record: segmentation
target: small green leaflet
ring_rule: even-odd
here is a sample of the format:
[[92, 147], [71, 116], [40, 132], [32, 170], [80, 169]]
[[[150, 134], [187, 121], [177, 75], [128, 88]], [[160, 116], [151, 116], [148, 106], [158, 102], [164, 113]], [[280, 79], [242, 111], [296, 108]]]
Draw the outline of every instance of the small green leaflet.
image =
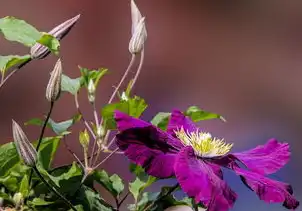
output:
[[[80, 120], [81, 116], [79, 115], [74, 115], [72, 119], [67, 120], [60, 122], [56, 122], [51, 119], [49, 119], [47, 126], [53, 130], [57, 135], [66, 135], [70, 133], [71, 132], [67, 131], [70, 127], [78, 121]], [[38, 118], [34, 118], [30, 120], [26, 122], [25, 121], [25, 125], [33, 125], [42, 126], [44, 123], [44, 121]]]
[[190, 117], [192, 120], [192, 121], [196, 122], [204, 120], [215, 119], [219, 119], [225, 122], [226, 122], [225, 118], [218, 114], [213, 113], [205, 111], [201, 109], [196, 106], [191, 106], [186, 110], [185, 115]]
[[116, 129], [116, 124], [114, 118], [114, 113], [117, 109], [118, 110], [136, 118], [140, 117], [147, 107], [145, 100], [137, 96], [136, 96], [132, 98], [128, 98], [128, 100], [123, 100], [117, 103], [109, 104], [105, 105], [101, 112], [103, 119], [104, 117], [105, 127], [108, 129]]
[[118, 175], [114, 174], [113, 175], [109, 177], [109, 176], [105, 170], [95, 170], [93, 174], [93, 177], [95, 181], [101, 185], [109, 192], [114, 196], [116, 197], [123, 191], [124, 187], [123, 181], [121, 179]]
[[90, 70], [86, 68], [79, 67], [81, 71], [82, 76], [77, 78], [72, 79], [66, 75], [63, 74], [62, 76], [61, 85], [61, 90], [65, 92], [68, 92], [73, 95], [76, 95], [83, 86], [87, 86], [90, 79], [92, 79], [94, 82], [96, 88], [101, 78], [107, 73], [108, 69], [105, 69], [101, 68], [97, 70]]
[[156, 114], [151, 121], [152, 124], [163, 130], [166, 130], [171, 113], [165, 112], [160, 112]]
[[95, 86], [96, 88], [101, 78], [106, 74], [107, 74], [108, 70], [109, 69], [101, 68], [100, 68], [97, 70], [90, 69], [79, 66], [80, 71], [82, 76], [82, 84], [86, 86], [87, 87], [90, 80], [93, 80]]
[[[215, 119], [219, 119], [225, 122], [227, 121], [222, 116], [218, 114], [205, 111], [201, 109], [196, 106], [190, 106], [184, 113], [185, 115], [191, 118], [193, 122], [197, 122], [205, 120]], [[152, 124], [158, 127], [163, 130], [165, 130], [168, 128], [167, 127], [171, 113], [165, 112], [160, 112], [156, 114], [151, 121]]]
[[5, 74], [6, 71], [12, 67], [15, 66], [22, 64], [26, 62], [31, 59], [30, 55], [18, 56], [20, 55], [10, 55], [6, 56], [0, 56], [0, 68], [1, 74]]
[[77, 94], [77, 93], [81, 87], [81, 77], [73, 79], [63, 74], [62, 76], [61, 83], [61, 89], [62, 91], [71, 93], [73, 95]]

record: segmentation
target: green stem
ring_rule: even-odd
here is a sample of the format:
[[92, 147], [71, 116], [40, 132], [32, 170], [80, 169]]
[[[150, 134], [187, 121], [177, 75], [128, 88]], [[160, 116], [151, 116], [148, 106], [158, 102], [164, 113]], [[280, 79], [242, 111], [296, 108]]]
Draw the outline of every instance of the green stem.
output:
[[65, 202], [67, 206], [68, 205], [72, 210], [77, 211], [73, 205], [59, 192], [45, 180], [41, 174], [36, 167], [37, 166], [33, 167], [33, 169], [37, 175], [41, 180], [49, 189], [51, 191], [54, 193]]

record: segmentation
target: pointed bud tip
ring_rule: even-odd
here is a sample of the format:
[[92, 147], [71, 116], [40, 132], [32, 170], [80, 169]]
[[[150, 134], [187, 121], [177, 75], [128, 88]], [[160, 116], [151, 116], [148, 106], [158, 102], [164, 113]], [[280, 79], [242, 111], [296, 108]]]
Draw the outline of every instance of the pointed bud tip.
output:
[[48, 83], [46, 90], [46, 98], [49, 102], [53, 102], [57, 100], [59, 97], [61, 90], [62, 69], [62, 63], [60, 58], [59, 58], [56, 63], [52, 72], [51, 71], [51, 76]]

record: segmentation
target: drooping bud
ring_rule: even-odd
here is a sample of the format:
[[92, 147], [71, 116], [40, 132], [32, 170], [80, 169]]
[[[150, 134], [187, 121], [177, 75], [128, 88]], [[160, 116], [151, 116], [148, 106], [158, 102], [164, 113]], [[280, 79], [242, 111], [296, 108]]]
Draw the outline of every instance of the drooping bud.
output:
[[27, 165], [33, 167], [31, 166], [35, 166], [37, 159], [37, 153], [35, 149], [32, 144], [31, 144], [23, 131], [19, 125], [13, 120], [12, 121], [12, 125], [13, 137], [16, 148], [20, 157], [24, 162]]
[[52, 72], [51, 71], [51, 76], [46, 89], [46, 97], [48, 101], [52, 102], [56, 101], [59, 97], [61, 91], [61, 87], [62, 69], [62, 64], [60, 59], [58, 59]]
[[143, 17], [139, 22], [136, 27], [135, 26], [134, 32], [130, 40], [129, 45], [129, 51], [131, 54], [135, 54], [140, 53], [144, 46], [144, 44], [147, 38], [147, 34], [145, 24], [145, 17]]
[[[50, 31], [47, 33], [55, 37], [56, 39], [61, 40], [64, 36], [68, 34], [68, 33], [71, 29], [76, 23], [80, 17], [80, 14], [62, 23], [54, 28]], [[37, 43], [33, 46], [32, 46], [30, 51], [32, 59], [42, 59], [46, 57], [50, 52], [50, 50], [45, 46], [38, 43]]]
[[92, 79], [90, 79], [88, 85], [88, 99], [90, 103], [94, 103], [95, 101], [95, 89], [96, 91], [95, 85]]

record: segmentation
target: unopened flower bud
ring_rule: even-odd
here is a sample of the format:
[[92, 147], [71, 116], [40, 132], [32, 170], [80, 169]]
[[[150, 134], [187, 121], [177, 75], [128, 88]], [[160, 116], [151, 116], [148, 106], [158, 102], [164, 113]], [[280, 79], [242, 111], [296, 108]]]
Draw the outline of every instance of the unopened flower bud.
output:
[[27, 165], [33, 167], [31, 166], [35, 166], [37, 159], [37, 153], [35, 149], [32, 144], [31, 144], [23, 131], [19, 125], [13, 120], [12, 122], [12, 126], [13, 136], [14, 142], [16, 146], [16, 148], [20, 157], [24, 162]]
[[[80, 17], [80, 15], [78, 15], [62, 23], [54, 28], [50, 31], [47, 33], [55, 37], [56, 39], [61, 40], [64, 36], [68, 34], [68, 33], [71, 29], [76, 23]], [[45, 46], [38, 43], [37, 43], [33, 46], [32, 46], [30, 51], [32, 59], [42, 59], [46, 57], [50, 52], [50, 50]]]
[[62, 64], [60, 59], [58, 59], [53, 70], [51, 74], [51, 76], [46, 89], [46, 97], [48, 101], [52, 102], [56, 101], [59, 97], [61, 91], [61, 87], [62, 69]]
[[79, 137], [80, 144], [81, 144], [84, 149], [88, 149], [89, 144], [90, 140], [90, 137], [86, 129], [82, 132], [80, 132]]
[[92, 79], [90, 79], [88, 85], [88, 99], [90, 103], [94, 103], [95, 101], [95, 89], [96, 91], [95, 85]]
[[132, 25], [131, 32], [133, 36], [135, 29], [139, 22], [142, 18], [141, 12], [139, 10], [135, 2], [133, 1], [135, 0], [131, 0], [131, 15]]
[[135, 54], [140, 53], [144, 46], [144, 44], [147, 38], [147, 34], [145, 24], [145, 17], [141, 18], [134, 30], [134, 32], [130, 40], [129, 45], [129, 51], [131, 54]]

